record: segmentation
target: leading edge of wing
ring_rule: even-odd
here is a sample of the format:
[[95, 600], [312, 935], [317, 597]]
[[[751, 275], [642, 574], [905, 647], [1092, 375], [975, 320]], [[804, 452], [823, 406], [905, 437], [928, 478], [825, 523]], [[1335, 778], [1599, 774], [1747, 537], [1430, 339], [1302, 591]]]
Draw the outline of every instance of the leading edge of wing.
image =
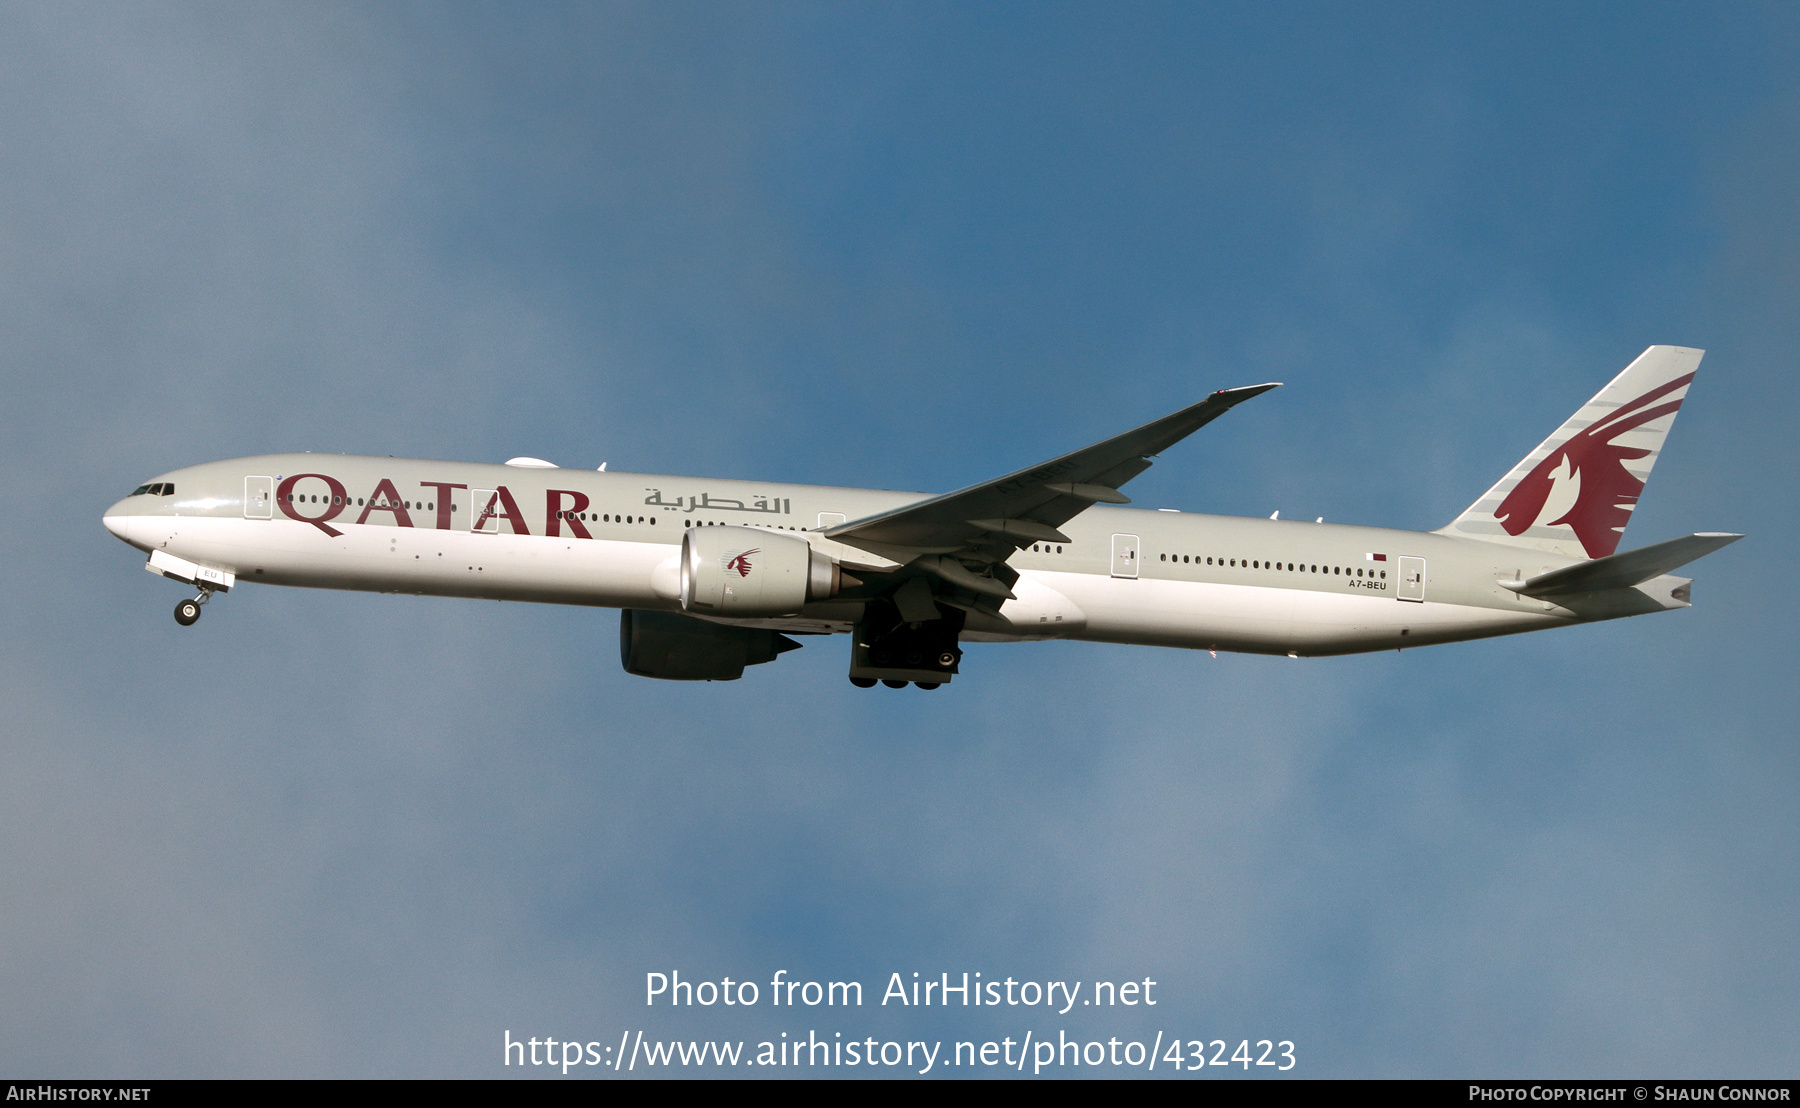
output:
[[988, 530], [971, 521], [1024, 520], [1054, 528], [1098, 501], [1125, 502], [1115, 490], [1151, 465], [1149, 458], [1172, 446], [1241, 402], [1280, 386], [1278, 382], [1220, 390], [1193, 405], [1103, 441], [1004, 476], [827, 529], [824, 536], [841, 541], [865, 540], [889, 546], [957, 548], [967, 543], [971, 532]]

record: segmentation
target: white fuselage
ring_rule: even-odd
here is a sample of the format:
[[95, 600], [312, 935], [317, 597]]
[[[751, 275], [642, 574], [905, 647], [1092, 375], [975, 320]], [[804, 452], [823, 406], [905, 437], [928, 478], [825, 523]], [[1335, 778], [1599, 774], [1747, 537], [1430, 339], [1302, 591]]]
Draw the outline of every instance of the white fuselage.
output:
[[[235, 582], [661, 610], [678, 609], [677, 552], [684, 532], [697, 526], [745, 526], [785, 532], [830, 547], [816, 529], [924, 498], [919, 494], [837, 488], [330, 455], [276, 455], [207, 464], [163, 475], [173, 494], [129, 496], [106, 513], [107, 528], [136, 548], [214, 570]], [[1307, 656], [1398, 648], [1566, 625], [1592, 616], [1516, 595], [1496, 584], [1570, 563], [1565, 557], [1436, 534], [1097, 506], [1066, 523], [1067, 545], [1036, 544], [1010, 559], [1021, 578], [997, 617], [971, 612], [961, 638], [975, 642], [1059, 638]], [[828, 599], [784, 617], [740, 622], [779, 630], [849, 631], [861, 603]]]

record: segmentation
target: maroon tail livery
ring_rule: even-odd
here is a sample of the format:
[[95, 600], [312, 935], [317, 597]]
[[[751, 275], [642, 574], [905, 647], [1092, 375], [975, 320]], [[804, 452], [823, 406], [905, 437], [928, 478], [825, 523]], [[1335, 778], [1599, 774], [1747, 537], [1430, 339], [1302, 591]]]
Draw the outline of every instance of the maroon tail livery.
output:
[[1654, 402], [1691, 383], [1695, 374], [1690, 373], [1643, 395], [1578, 434], [1537, 464], [1502, 501], [1495, 514], [1510, 535], [1519, 536], [1540, 519], [1553, 487], [1553, 473], [1564, 468], [1579, 485], [1574, 504], [1557, 519], [1545, 521], [1545, 526], [1570, 525], [1590, 559], [1614, 553], [1645, 483], [1629, 471], [1623, 463], [1651, 457], [1653, 450], [1620, 445], [1616, 440], [1625, 433], [1680, 410], [1681, 399], [1653, 406]]
[[1693, 380], [1703, 351], [1673, 346], [1651, 346], [1480, 499], [1441, 532], [1588, 558], [1607, 557], [1616, 551], [1665, 438]]

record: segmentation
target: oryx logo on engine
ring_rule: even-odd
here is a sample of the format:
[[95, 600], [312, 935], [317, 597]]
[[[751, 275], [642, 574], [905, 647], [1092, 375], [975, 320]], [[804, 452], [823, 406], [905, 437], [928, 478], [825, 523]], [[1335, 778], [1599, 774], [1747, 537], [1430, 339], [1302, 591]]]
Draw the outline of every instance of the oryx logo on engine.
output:
[[735, 571], [742, 577], [747, 577], [752, 569], [752, 564], [749, 560], [749, 555], [760, 553], [760, 548], [751, 548], [722, 559], [723, 568], [727, 571]]

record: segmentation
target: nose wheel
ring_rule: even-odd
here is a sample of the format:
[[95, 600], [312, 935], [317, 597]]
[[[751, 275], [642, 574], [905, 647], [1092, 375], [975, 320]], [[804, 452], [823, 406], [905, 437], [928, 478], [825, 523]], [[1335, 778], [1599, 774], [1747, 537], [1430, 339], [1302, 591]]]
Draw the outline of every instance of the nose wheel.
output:
[[190, 626], [197, 622], [200, 617], [203, 606], [210, 600], [211, 590], [207, 589], [202, 589], [196, 597], [189, 599], [185, 599], [175, 606], [174, 615], [176, 622], [182, 626]]

